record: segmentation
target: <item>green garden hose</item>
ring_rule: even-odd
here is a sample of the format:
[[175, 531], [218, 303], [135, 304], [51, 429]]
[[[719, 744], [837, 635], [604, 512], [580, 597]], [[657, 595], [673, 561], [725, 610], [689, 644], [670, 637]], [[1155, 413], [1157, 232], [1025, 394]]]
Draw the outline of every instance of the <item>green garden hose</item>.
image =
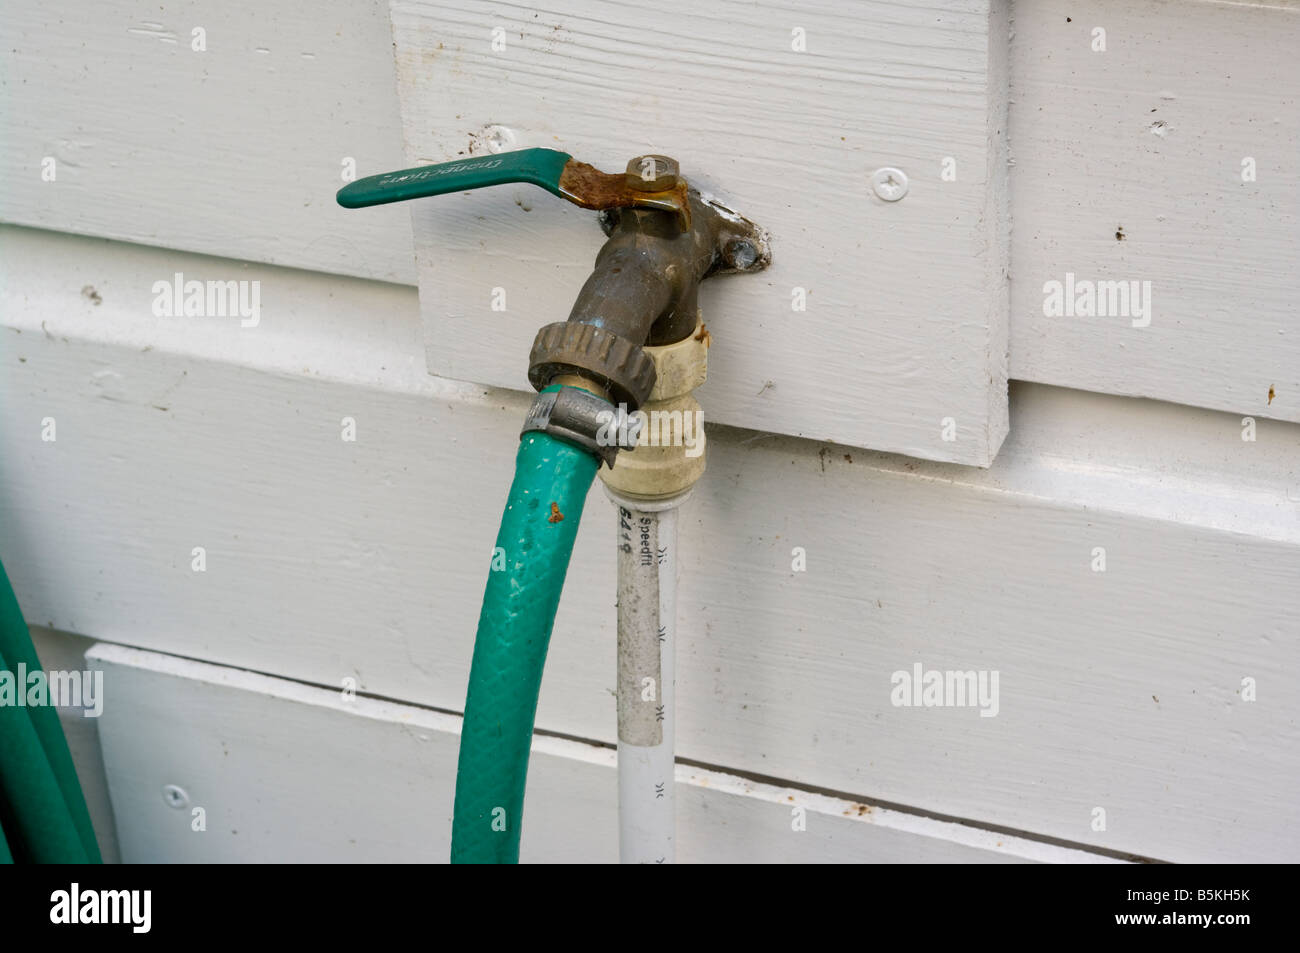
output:
[[451, 850], [452, 863], [517, 863], [528, 760], [545, 657], [582, 510], [600, 461], [594, 454], [543, 432], [531, 431], [523, 434], [516, 458], [516, 470], [498, 534], [477, 631], [460, 743]]
[[[0, 862], [59, 863], [99, 863], [101, 858], [85, 802], [56, 709], [48, 705], [21, 706], [6, 698], [0, 705]], [[13, 678], [18, 671], [42, 672], [23, 614], [0, 564], [0, 670]], [[27, 685], [13, 685], [15, 691], [27, 691]]]

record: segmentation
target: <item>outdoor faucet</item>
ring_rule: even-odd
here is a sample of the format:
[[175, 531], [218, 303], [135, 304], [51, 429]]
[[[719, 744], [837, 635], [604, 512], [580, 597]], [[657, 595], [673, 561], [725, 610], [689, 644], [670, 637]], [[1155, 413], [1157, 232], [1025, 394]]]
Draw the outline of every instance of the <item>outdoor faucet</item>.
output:
[[567, 321], [546, 325], [538, 332], [530, 354], [528, 380], [539, 392], [558, 380], [582, 379], [611, 401], [634, 412], [645, 402], [655, 382], [655, 368], [643, 347], [674, 343], [695, 332], [698, 320], [697, 292], [700, 281], [719, 274], [762, 270], [771, 259], [765, 234], [754, 224], [688, 186], [675, 159], [658, 155], [636, 156], [622, 174], [604, 173], [557, 150], [536, 148], [479, 157], [367, 177], [347, 185], [337, 193], [340, 206], [355, 208], [510, 183], [533, 183], [581, 207], [600, 211], [601, 226], [609, 237], [596, 258], [595, 267], [579, 293]]
[[[703, 414], [693, 392], [705, 381], [709, 341], [698, 308], [698, 283], [718, 273], [761, 271], [771, 259], [766, 237], [754, 224], [688, 186], [674, 159], [654, 154], [633, 158], [624, 174], [607, 174], [554, 149], [527, 149], [363, 178], [339, 190], [339, 204], [352, 208], [517, 182], [533, 183], [584, 208], [597, 209], [607, 239], [566, 320], [541, 327], [530, 352], [528, 379], [539, 392], [523, 425], [514, 476], [502, 519], [478, 625], [461, 734], [451, 848], [452, 862], [517, 862], [525, 783], [543, 664], [583, 507], [597, 471], [617, 509], [619, 842], [624, 863], [666, 863], [674, 859], [674, 648], [676, 640], [677, 512], [705, 471]], [[645, 440], [631, 416], [652, 420]]]

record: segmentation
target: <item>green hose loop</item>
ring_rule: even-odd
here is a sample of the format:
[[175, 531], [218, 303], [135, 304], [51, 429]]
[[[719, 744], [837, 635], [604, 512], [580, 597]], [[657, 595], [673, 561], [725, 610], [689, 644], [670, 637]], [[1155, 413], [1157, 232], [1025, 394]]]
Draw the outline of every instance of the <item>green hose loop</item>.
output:
[[[7, 699], [0, 706], [0, 863], [14, 860], [33, 863], [100, 863], [101, 857], [73, 761], [55, 708], [48, 705], [20, 706]], [[3, 568], [0, 564], [0, 672], [8, 672], [11, 678], [24, 669], [28, 673], [43, 672], [23, 615]], [[27, 692], [29, 685], [15, 685], [15, 691]]]
[[475, 643], [460, 744], [451, 851], [452, 863], [517, 863], [528, 761], [545, 657], [581, 514], [600, 461], [591, 453], [539, 431], [524, 433], [517, 453], [515, 474], [496, 541], [497, 553], [504, 552], [504, 569], [496, 559], [487, 582]]

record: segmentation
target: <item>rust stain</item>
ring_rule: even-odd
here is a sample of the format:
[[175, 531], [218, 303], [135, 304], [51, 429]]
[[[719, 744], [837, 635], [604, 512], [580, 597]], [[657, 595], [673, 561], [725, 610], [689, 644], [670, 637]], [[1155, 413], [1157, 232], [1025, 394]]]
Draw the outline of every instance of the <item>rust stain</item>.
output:
[[1115, 237], [1116, 241], [1121, 241], [1125, 240], [1127, 236], [1125, 235], [1122, 224], [1116, 228]]
[[711, 335], [705, 324], [701, 323], [700, 328], [694, 337], [694, 340], [698, 341], [702, 341], [707, 349], [711, 346]]
[[589, 164], [571, 158], [563, 169], [559, 182], [560, 189], [572, 201], [584, 207], [598, 209], [628, 207], [631, 203], [624, 175], [605, 173]]
[[565, 517], [559, 510], [558, 503], [553, 501], [550, 505], [550, 514], [547, 522], [554, 523], [562, 522]]
[[561, 194], [568, 200], [584, 208], [599, 210], [636, 207], [661, 209], [676, 214], [684, 231], [690, 229], [690, 210], [687, 181], [680, 179], [671, 189], [654, 192], [644, 192], [629, 188], [626, 173], [605, 173], [591, 165], [572, 158], [565, 165], [558, 183]]
[[1273, 386], [1270, 386], [1268, 393], [1268, 403], [1270, 406], [1275, 397], [1275, 391]]

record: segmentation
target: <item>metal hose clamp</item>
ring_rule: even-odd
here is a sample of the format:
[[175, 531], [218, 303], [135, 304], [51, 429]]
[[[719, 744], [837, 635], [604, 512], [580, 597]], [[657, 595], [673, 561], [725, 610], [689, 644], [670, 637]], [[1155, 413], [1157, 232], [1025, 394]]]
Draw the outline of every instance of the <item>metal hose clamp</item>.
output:
[[597, 456], [612, 469], [619, 449], [634, 449], [644, 420], [640, 416], [628, 413], [626, 405], [615, 406], [602, 398], [576, 387], [564, 386], [557, 390], [539, 393], [531, 406], [521, 429], [521, 437], [531, 431], [541, 431], [585, 449]]

